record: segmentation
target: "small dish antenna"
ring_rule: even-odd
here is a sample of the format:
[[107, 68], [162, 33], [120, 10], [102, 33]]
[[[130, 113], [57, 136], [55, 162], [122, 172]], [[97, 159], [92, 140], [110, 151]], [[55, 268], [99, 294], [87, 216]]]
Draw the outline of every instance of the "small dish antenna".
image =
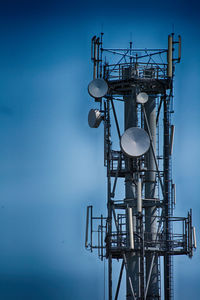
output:
[[139, 93], [136, 97], [137, 103], [144, 104], [148, 101], [148, 94], [144, 92]]
[[88, 93], [94, 98], [99, 98], [103, 97], [107, 94], [108, 88], [108, 86], [105, 80], [101, 78], [96, 78], [98, 79], [95, 79], [89, 83], [88, 88]]
[[125, 131], [121, 138], [121, 148], [124, 153], [125, 154], [130, 157], [139, 157], [143, 155], [149, 150], [150, 144], [150, 140], [149, 136], [145, 130], [141, 128], [135, 127], [131, 127]]
[[102, 117], [100, 111], [97, 109], [92, 109], [89, 111], [88, 118], [88, 123], [91, 128], [98, 128], [102, 120]]

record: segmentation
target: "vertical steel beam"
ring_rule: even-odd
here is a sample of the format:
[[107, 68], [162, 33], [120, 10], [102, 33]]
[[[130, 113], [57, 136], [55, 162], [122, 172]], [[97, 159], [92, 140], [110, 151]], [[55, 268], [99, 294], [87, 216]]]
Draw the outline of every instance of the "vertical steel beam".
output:
[[108, 147], [107, 152], [107, 205], [108, 211], [107, 224], [108, 228], [107, 235], [108, 233], [107, 240], [107, 247], [108, 267], [108, 294], [109, 300], [112, 300], [112, 257], [111, 250], [112, 236], [111, 238], [112, 230], [112, 209], [111, 190], [111, 179], [110, 170], [111, 166], [110, 157], [110, 151], [111, 153], [110, 144], [110, 105], [109, 100], [108, 98], [106, 105], [106, 119], [107, 125], [106, 123], [107, 129], [108, 139], [107, 143]]
[[[167, 98], [165, 95], [164, 104], [164, 150], [163, 148], [164, 154], [164, 187], [165, 193], [164, 197], [165, 209], [165, 228], [166, 244], [166, 248], [167, 252], [169, 250], [170, 228], [169, 224], [170, 206], [169, 184], [169, 162], [170, 164], [169, 157], [169, 127], [170, 129], [169, 122], [169, 110]], [[171, 260], [170, 256], [166, 253], [164, 256], [164, 290], [165, 300], [170, 300], [171, 298], [171, 277], [170, 279], [171, 271]]]
[[118, 282], [115, 296], [115, 300], [119, 299], [118, 298], [120, 287], [123, 273], [124, 265], [124, 261], [123, 259], [120, 271], [119, 278]]
[[[127, 279], [130, 289], [131, 297], [130, 299], [136, 300], [136, 298], [133, 286], [133, 281], [131, 279], [130, 272], [129, 274], [128, 262], [125, 254], [123, 254], [124, 261], [126, 270]], [[129, 299], [128, 296], [127, 294], [127, 299]]]
[[140, 243], [140, 294], [141, 300], [145, 299], [144, 298], [145, 292], [144, 286], [145, 288], [145, 280], [144, 263], [145, 265], [144, 259], [145, 255], [144, 242], [144, 234], [143, 221], [143, 217], [141, 213], [139, 213], [139, 217], [138, 217], [140, 224], [140, 232], [139, 232], [141, 240]]

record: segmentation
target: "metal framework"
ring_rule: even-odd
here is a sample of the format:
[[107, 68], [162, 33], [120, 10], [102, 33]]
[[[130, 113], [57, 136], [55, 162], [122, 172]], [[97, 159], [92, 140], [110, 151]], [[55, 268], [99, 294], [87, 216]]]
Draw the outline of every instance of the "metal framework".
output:
[[[108, 259], [108, 300], [118, 299], [124, 270], [126, 275], [126, 294], [123, 299], [158, 300], [164, 293], [164, 300], [173, 300], [173, 255], [187, 255], [191, 257], [196, 246], [195, 229], [192, 225], [192, 210], [189, 211], [187, 217], [173, 217], [173, 211], [176, 200], [175, 184], [172, 178], [172, 166], [171, 161], [173, 145], [174, 126], [171, 122], [171, 116], [173, 112], [173, 83], [175, 68], [175, 64], [180, 62], [181, 56], [181, 37], [175, 42], [173, 32], [168, 38], [168, 47], [164, 49], [134, 49], [131, 41], [129, 48], [122, 49], [104, 48], [102, 40], [103, 34], [99, 37], [93, 36], [91, 44], [91, 57], [93, 64], [93, 79], [102, 78], [107, 82], [108, 92], [104, 97], [95, 99], [101, 113], [104, 125], [104, 164], [107, 169], [107, 216], [94, 217], [92, 205], [87, 207], [85, 247], [90, 250], [97, 249], [101, 260]], [[126, 156], [120, 148], [114, 150], [110, 132], [116, 132], [120, 143], [122, 132], [133, 126], [145, 129], [150, 139], [150, 150], [145, 154], [136, 158]], [[114, 259], [121, 260], [118, 282], [113, 285], [112, 274], [112, 263]], [[150, 98], [146, 104], [138, 104], [136, 99], [139, 92], [146, 92]], [[116, 186], [125, 191], [123, 199], [117, 197]], [[164, 292], [161, 293], [161, 269], [163, 269], [164, 281]], [[120, 124], [119, 115], [124, 109], [124, 124]], [[123, 180], [125, 188], [121, 185]]]

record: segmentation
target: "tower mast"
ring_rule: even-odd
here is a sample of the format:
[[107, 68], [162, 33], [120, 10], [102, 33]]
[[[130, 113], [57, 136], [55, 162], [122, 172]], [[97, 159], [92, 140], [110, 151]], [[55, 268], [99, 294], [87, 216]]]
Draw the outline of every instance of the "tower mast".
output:
[[[162, 300], [173, 300], [173, 275], [172, 260], [174, 255], [187, 255], [191, 257], [196, 246], [195, 229], [192, 225], [192, 213], [191, 209], [186, 217], [173, 217], [173, 211], [175, 204], [175, 185], [172, 179], [171, 159], [173, 146], [174, 126], [171, 122], [173, 100], [173, 83], [175, 68], [175, 64], [180, 62], [181, 48], [181, 37], [175, 42], [173, 32], [168, 38], [168, 47], [161, 49], [134, 49], [131, 42], [129, 48], [103, 48], [102, 33], [100, 37], [95, 36], [92, 38], [91, 57], [93, 64], [93, 78], [88, 87], [88, 92], [99, 108], [91, 109], [88, 117], [89, 127], [94, 128], [99, 127], [100, 123], [104, 123], [104, 164], [107, 169], [107, 216], [94, 217], [92, 205], [87, 207], [85, 247], [89, 250], [97, 249], [101, 260], [108, 259], [108, 300], [118, 300], [121, 289], [124, 273], [126, 277], [125, 294], [121, 295], [121, 299], [134, 300]], [[115, 260], [121, 261], [118, 282], [112, 282], [113, 264]], [[115, 130], [120, 144], [119, 149], [113, 149], [112, 134]], [[180, 223], [181, 232], [173, 232], [173, 222]], [[117, 185], [124, 193], [124, 197], [118, 197], [116, 189]], [[119, 115], [124, 109], [124, 120], [120, 123]], [[175, 58], [174, 51], [178, 44], [178, 58]], [[161, 279], [162, 275], [164, 279], [164, 287], [161, 287]], [[108, 59], [115, 63], [108, 64]], [[121, 183], [122, 179], [124, 183], [124, 188]]]

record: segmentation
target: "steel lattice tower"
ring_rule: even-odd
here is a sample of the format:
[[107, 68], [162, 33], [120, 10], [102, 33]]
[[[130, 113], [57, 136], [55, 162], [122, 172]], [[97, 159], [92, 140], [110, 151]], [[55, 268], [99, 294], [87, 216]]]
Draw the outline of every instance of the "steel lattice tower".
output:
[[[168, 38], [168, 47], [164, 49], [134, 49], [131, 42], [129, 48], [103, 48], [103, 35], [93, 37], [91, 43], [91, 57], [93, 64], [93, 80], [88, 87], [88, 92], [94, 99], [98, 109], [92, 109], [89, 113], [88, 120], [90, 127], [97, 128], [102, 121], [104, 125], [104, 164], [107, 169], [107, 216], [94, 217], [92, 205], [87, 207], [85, 247], [90, 250], [97, 249], [100, 259], [108, 259], [108, 300], [118, 299], [124, 269], [126, 274], [126, 294], [123, 299], [132, 300], [159, 300], [163, 294], [165, 300], [173, 300], [173, 256], [186, 254], [191, 258], [196, 247], [195, 229], [192, 225], [192, 210], [189, 211], [187, 217], [174, 217], [173, 212], [176, 200], [176, 191], [175, 184], [172, 178], [172, 167], [171, 160], [173, 147], [174, 127], [172, 123], [173, 105], [173, 84], [175, 69], [175, 64], [180, 62], [181, 56], [181, 37], [175, 42], [173, 32]], [[117, 283], [113, 284], [112, 275], [112, 265], [114, 259], [122, 262]], [[124, 191], [124, 199], [117, 199], [116, 188], [122, 179], [125, 187], [120, 186]], [[118, 149], [113, 149], [112, 138], [111, 134], [115, 129], [120, 145]], [[124, 110], [124, 124], [120, 124], [118, 116]], [[161, 278], [163, 272], [164, 289], [161, 293]]]

